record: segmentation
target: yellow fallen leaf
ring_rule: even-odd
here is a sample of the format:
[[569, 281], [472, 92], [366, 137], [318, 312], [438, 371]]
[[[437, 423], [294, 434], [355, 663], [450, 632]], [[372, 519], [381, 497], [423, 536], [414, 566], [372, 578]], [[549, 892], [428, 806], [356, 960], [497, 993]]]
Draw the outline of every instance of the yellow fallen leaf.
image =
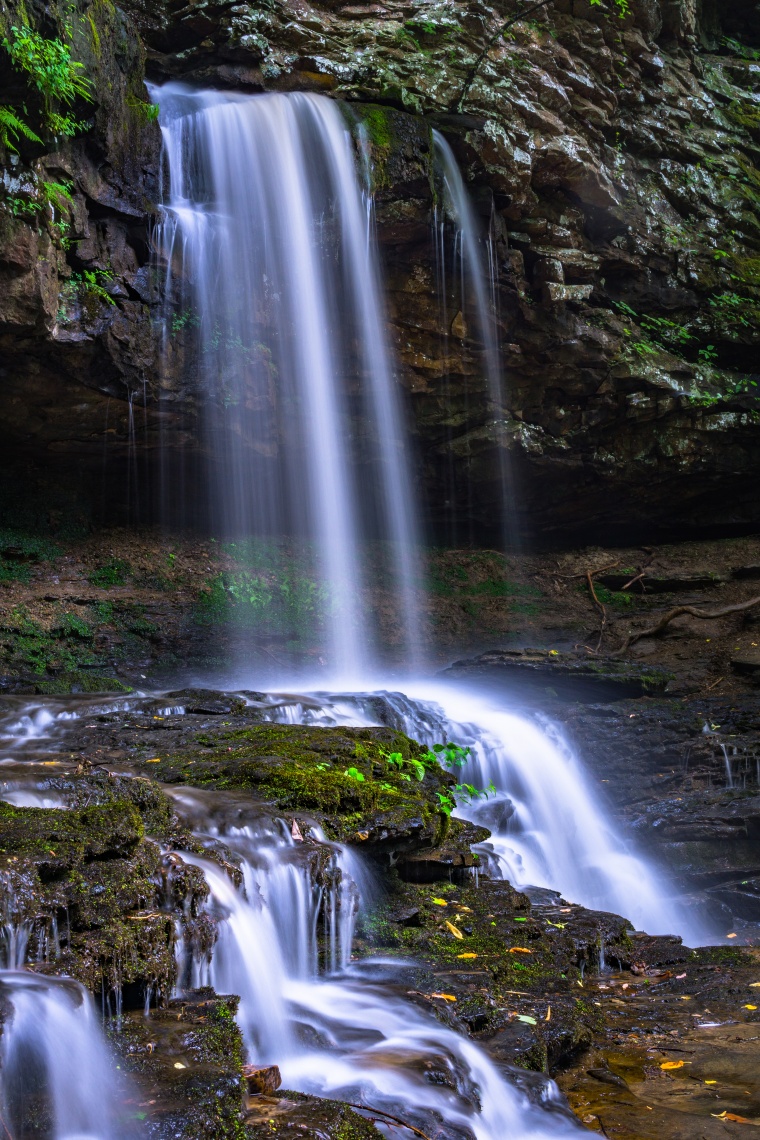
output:
[[459, 940], [463, 940], [463, 933], [452, 923], [446, 920], [445, 924], [451, 933]]
[[749, 1010], [755, 1010], [758, 1008], [757, 1005], [750, 1004], [746, 1004], [744, 1008], [748, 1009]]
[[473, 913], [471, 908], [461, 905], [457, 908], [460, 910], [467, 913]]
[[152, 758], [154, 759], [149, 759], [144, 762], [148, 763], [156, 763], [161, 762], [160, 758]]
[[188, 1066], [180, 1062], [176, 1062], [175, 1064], [174, 1062], [174, 1068], [177, 1069], [184, 1069]]
[[717, 1080], [713, 1079], [709, 1080], [705, 1080], [704, 1084], [708, 1085], [712, 1085], [717, 1083]]
[[682, 1068], [687, 1063], [681, 1059], [676, 1061], [665, 1061], [660, 1064], [660, 1068], [663, 1070], [674, 1070]]
[[458, 959], [474, 959], [478, 957], [477, 953], [471, 952], [467, 952], [456, 955]]
[[736, 933], [729, 933], [725, 936], [730, 939], [738, 937]]
[[445, 1000], [449, 1002], [456, 1002], [456, 996], [444, 993], [433, 993], [430, 998]]
[[546, 1014], [545, 1019], [547, 1022], [551, 1020], [551, 1006], [549, 1006], [548, 1005]]
[[750, 988], [760, 988], [760, 982], [756, 982], [754, 983], [750, 983]]
[[528, 954], [532, 954], [534, 952], [527, 948], [517, 946], [509, 948], [509, 953], [516, 953], [516, 952]]
[[436, 905], [442, 906], [446, 906], [447, 904], [446, 900], [441, 899], [437, 898], [433, 898], [431, 901]]

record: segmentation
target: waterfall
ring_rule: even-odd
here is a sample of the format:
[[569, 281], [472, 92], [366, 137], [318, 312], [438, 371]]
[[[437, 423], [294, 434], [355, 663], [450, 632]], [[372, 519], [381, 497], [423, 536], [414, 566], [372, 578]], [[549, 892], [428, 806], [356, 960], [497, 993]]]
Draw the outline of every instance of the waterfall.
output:
[[[238, 890], [217, 863], [182, 851], [180, 858], [202, 868], [211, 892], [209, 908], [217, 923], [218, 936], [209, 961], [197, 964], [192, 981], [241, 995], [239, 1022], [250, 1054], [258, 1064], [278, 1063], [285, 1087], [341, 1099], [398, 1114], [423, 1128], [430, 1113], [445, 1124], [441, 1136], [472, 1136], [477, 1140], [501, 1140], [506, 1135], [520, 1136], [521, 1140], [544, 1140], [579, 1135], [582, 1130], [565, 1112], [555, 1084], [545, 1080], [538, 1105], [505, 1080], [483, 1051], [398, 994], [399, 963], [372, 959], [349, 964], [355, 898], [362, 896], [367, 874], [358, 855], [331, 843], [342, 884], [329, 888], [324, 910], [349, 907], [338, 923], [349, 941], [342, 951], [346, 963], [341, 971], [319, 976], [316, 959], [316, 924], [320, 901], [305, 862], [297, 860], [301, 843], [282, 829], [221, 824], [212, 818], [213, 796], [179, 794], [178, 798], [203, 825], [198, 837], [216, 836], [241, 857], [245, 884]], [[440, 1084], [429, 1080], [431, 1066], [448, 1075]], [[319, 829], [312, 828], [310, 838], [323, 842]]]
[[129, 1124], [118, 1116], [119, 1086], [107, 1058], [106, 1046], [92, 998], [78, 983], [68, 980], [39, 977], [23, 971], [0, 971], [0, 1002], [5, 1013], [0, 1050], [0, 1099], [6, 1136], [44, 1135], [52, 1140], [125, 1140], [134, 1133]]
[[207, 515], [215, 532], [224, 538], [301, 540], [314, 564], [314, 596], [325, 621], [324, 652], [333, 675], [355, 675], [377, 660], [377, 635], [362, 593], [367, 582], [361, 547], [372, 539], [384, 546], [400, 609], [407, 664], [414, 661], [419, 640], [417, 610], [414, 603], [416, 527], [399, 398], [386, 336], [378, 273], [347, 123], [334, 100], [307, 94], [253, 96], [192, 90], [177, 83], [152, 90], [160, 106], [169, 188], [158, 243], [166, 264], [165, 293], [169, 299], [168, 330], [194, 331], [199, 413], [209, 469]]
[[715, 932], [672, 897], [674, 893], [660, 874], [623, 839], [589, 785], [582, 767], [567, 741], [551, 722], [538, 722], [500, 706], [481, 694], [457, 686], [417, 682], [407, 687], [406, 693], [342, 694], [315, 693], [301, 703], [285, 701], [270, 714], [273, 720], [328, 725], [378, 725], [378, 709], [383, 707], [382, 722], [425, 744], [452, 741], [471, 750], [466, 765], [456, 773], [459, 780], [484, 790], [492, 783], [497, 791], [458, 809], [456, 814], [490, 829], [491, 838], [479, 848], [492, 873], [505, 878], [519, 888], [552, 888], [572, 902], [629, 917], [638, 928], [657, 933], [679, 932], [691, 946], [705, 944]]
[[444, 336], [448, 337], [448, 316], [445, 297], [448, 288], [445, 252], [445, 215], [450, 216], [456, 225], [457, 233], [452, 267], [454, 272], [458, 269], [458, 291], [462, 313], [467, 311], [469, 301], [475, 317], [476, 331], [482, 343], [482, 361], [487, 383], [490, 414], [497, 438], [501, 492], [500, 517], [496, 532], [502, 544], [515, 546], [517, 542], [514, 511], [516, 503], [513, 477], [506, 439], [504, 368], [500, 349], [497, 321], [498, 305], [497, 301], [495, 249], [491, 234], [478, 219], [454, 154], [449, 144], [439, 131], [432, 130], [436, 161], [441, 173], [443, 186], [443, 212], [436, 211], [434, 222], [438, 284], [445, 327]]

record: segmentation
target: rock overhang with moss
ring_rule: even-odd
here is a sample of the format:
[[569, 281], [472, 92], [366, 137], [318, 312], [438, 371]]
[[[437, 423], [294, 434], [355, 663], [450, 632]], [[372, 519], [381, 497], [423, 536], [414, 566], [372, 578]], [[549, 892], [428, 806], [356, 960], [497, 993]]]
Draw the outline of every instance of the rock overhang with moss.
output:
[[193, 748], [163, 756], [146, 758], [140, 767], [164, 783], [230, 791], [250, 792], [253, 798], [285, 814], [305, 816], [321, 824], [329, 839], [366, 844], [367, 849], [410, 849], [439, 844], [448, 832], [449, 818], [442, 805], [455, 781], [426, 750], [403, 734], [388, 728], [356, 728], [265, 724], [199, 735]]

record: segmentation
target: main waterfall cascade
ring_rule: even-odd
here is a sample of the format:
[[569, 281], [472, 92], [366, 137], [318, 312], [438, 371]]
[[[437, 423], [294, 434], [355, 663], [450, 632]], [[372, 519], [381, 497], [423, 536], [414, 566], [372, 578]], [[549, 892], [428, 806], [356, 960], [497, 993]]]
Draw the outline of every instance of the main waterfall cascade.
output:
[[203, 437], [209, 454], [208, 514], [221, 537], [301, 538], [314, 555], [318, 580], [327, 595], [325, 653], [332, 676], [354, 677], [372, 664], [377, 636], [363, 595], [364, 577], [360, 546], [373, 539], [386, 544], [389, 575], [400, 603], [406, 662], [414, 664], [419, 640], [417, 608], [414, 604], [416, 521], [400, 403], [387, 344], [377, 267], [347, 124], [334, 100], [305, 94], [252, 96], [196, 91], [176, 83], [152, 91], [160, 105], [169, 187], [158, 245], [166, 264], [165, 294], [172, 300], [174, 325], [194, 325]]

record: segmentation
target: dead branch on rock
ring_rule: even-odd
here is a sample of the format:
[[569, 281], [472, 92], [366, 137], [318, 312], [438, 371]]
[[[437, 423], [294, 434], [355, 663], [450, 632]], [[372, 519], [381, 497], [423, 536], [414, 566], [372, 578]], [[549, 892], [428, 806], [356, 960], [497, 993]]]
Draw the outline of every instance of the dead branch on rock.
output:
[[641, 580], [645, 577], [646, 571], [647, 570], [643, 570], [638, 573], [632, 578], [624, 585], [620, 588], [621, 592], [628, 590], [632, 585]]
[[760, 595], [746, 602], [734, 604], [715, 611], [702, 611], [688, 605], [677, 606], [662, 616], [656, 624], [645, 629], [629, 635], [623, 645], [617, 650], [609, 655], [612, 657], [622, 656], [633, 644], [644, 638], [657, 636], [677, 617], [687, 615], [702, 619], [716, 619], [734, 613], [745, 611], [760, 603]]
[[607, 615], [605, 607], [598, 597], [594, 588], [592, 572], [588, 571], [586, 576], [591, 596], [601, 615], [601, 621], [596, 649], [593, 651], [598, 653], [603, 637], [607, 622]]
[[418, 1129], [414, 1126], [391, 1114], [379, 1109], [369, 1107], [365, 1105], [355, 1104], [351, 1102], [342, 1102], [353, 1108], [369, 1114], [373, 1114], [378, 1117], [383, 1117], [410, 1131], [423, 1140], [431, 1140], [425, 1133]]

